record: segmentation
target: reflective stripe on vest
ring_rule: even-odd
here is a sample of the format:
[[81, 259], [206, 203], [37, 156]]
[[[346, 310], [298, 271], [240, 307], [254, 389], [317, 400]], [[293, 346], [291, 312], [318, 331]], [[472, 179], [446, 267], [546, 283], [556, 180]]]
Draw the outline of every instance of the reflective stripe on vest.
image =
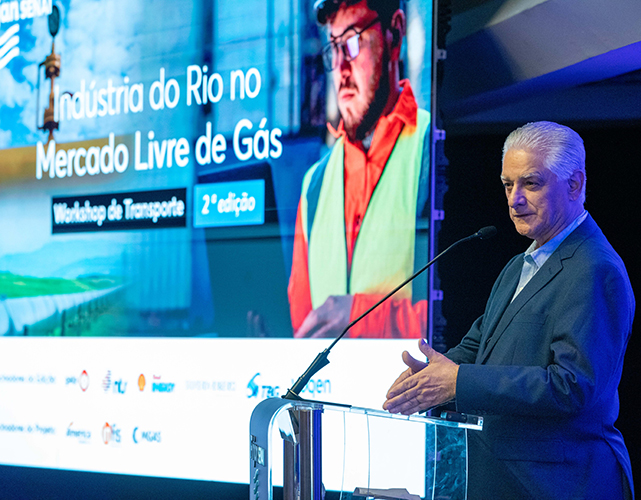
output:
[[[329, 296], [360, 293], [383, 295], [412, 274], [414, 265], [417, 195], [422, 161], [424, 140], [430, 120], [429, 112], [418, 109], [417, 127], [409, 130], [405, 127], [399, 137], [373, 193], [362, 222], [353, 252], [351, 273], [348, 277], [345, 229], [343, 161], [344, 157], [343, 138], [338, 140], [329, 155], [321, 160], [308, 171], [303, 182], [302, 211], [302, 223], [304, 236], [308, 244], [308, 265], [312, 305], [314, 309], [322, 305]], [[412, 293], [410, 285], [396, 293], [397, 298], [411, 298]], [[312, 191], [318, 192], [317, 198], [307, 199]], [[320, 189], [311, 189], [316, 185]]]

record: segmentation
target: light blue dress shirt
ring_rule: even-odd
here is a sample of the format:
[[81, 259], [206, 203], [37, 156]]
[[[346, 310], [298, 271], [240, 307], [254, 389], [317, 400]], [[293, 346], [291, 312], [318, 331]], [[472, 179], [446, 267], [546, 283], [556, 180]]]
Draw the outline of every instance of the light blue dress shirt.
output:
[[529, 248], [525, 252], [523, 266], [519, 282], [512, 300], [513, 301], [542, 266], [569, 234], [573, 231], [586, 219], [588, 213], [585, 209], [577, 218], [562, 231], [549, 241], [539, 248], [535, 249], [537, 241], [533, 241]]

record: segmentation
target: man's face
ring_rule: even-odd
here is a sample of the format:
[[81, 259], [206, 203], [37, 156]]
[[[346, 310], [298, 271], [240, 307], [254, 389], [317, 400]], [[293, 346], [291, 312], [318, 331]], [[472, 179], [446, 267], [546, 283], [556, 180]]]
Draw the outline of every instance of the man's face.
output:
[[[368, 29], [362, 32], [360, 36], [360, 51], [358, 56], [351, 61], [345, 61], [342, 52], [339, 56], [338, 66], [331, 72], [338, 95], [338, 105], [348, 137], [354, 140], [358, 126], [362, 123], [374, 101], [381, 77], [384, 48], [383, 43], [383, 36], [380, 23], [376, 23]], [[377, 13], [369, 9], [365, 0], [348, 7], [343, 4], [330, 23], [330, 35], [333, 40], [339, 42], [345, 41], [341, 36], [350, 28], [354, 28], [358, 31], [370, 24], [377, 17]], [[379, 114], [385, 104], [383, 101], [380, 106]], [[389, 85], [388, 81], [383, 84]]]
[[505, 155], [501, 177], [508, 202], [510, 216], [518, 233], [536, 241], [538, 248], [550, 240], [565, 228], [576, 217], [576, 206], [572, 204], [570, 184], [568, 180], [559, 180], [556, 175], [542, 165], [541, 161], [533, 154], [527, 151], [511, 149]]

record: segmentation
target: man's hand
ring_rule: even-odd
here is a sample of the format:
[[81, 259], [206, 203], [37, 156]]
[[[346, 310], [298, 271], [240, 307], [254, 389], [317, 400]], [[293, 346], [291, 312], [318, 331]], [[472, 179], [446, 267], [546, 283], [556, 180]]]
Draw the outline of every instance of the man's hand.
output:
[[294, 333], [294, 337], [299, 338], [335, 338], [341, 333], [349, 323], [350, 316], [353, 299], [353, 295], [344, 295], [340, 296], [329, 296], [321, 306], [309, 313], [298, 330]]
[[403, 351], [403, 361], [409, 368], [398, 377], [389, 390], [383, 408], [393, 413], [400, 413], [407, 415], [440, 405], [454, 399], [456, 392], [456, 383], [459, 366], [430, 347], [422, 338], [419, 342], [419, 349], [427, 356], [429, 364], [415, 359], [407, 351]]

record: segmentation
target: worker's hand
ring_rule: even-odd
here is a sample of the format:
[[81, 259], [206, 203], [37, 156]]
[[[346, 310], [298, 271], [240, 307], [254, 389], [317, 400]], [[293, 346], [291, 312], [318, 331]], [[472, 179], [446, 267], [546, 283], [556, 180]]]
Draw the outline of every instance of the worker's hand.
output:
[[341, 334], [342, 332], [349, 323], [353, 299], [353, 295], [344, 295], [340, 296], [330, 296], [326, 300], [320, 307], [311, 311], [307, 316], [298, 330], [294, 333], [294, 337], [299, 338], [334, 338]]
[[422, 338], [419, 342], [419, 349], [428, 357], [428, 363], [417, 360], [406, 351], [403, 352], [403, 361], [409, 367], [397, 379], [389, 390], [383, 408], [393, 413], [401, 413], [407, 415], [428, 409], [445, 403], [454, 399], [456, 394], [456, 383], [459, 366], [430, 347]]
[[271, 336], [269, 329], [267, 328], [265, 320], [263, 315], [258, 312], [254, 310], [249, 310], [247, 313], [247, 337], [253, 337], [266, 338]]

